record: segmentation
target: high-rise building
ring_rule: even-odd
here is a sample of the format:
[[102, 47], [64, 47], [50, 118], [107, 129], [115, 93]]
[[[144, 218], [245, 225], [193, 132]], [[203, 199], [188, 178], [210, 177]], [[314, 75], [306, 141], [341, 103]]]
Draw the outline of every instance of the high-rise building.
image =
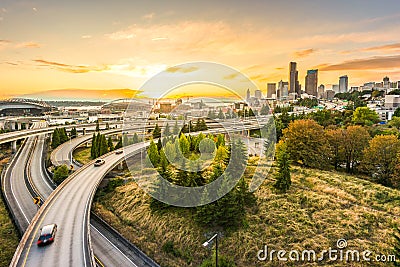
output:
[[318, 98], [322, 98], [324, 97], [325, 87], [322, 83], [318, 88], [317, 95]]
[[249, 101], [251, 96], [250, 95], [250, 89], [247, 89], [246, 98], [247, 101]]
[[314, 70], [308, 70], [305, 79], [305, 92], [309, 95], [317, 96], [318, 76], [318, 70], [316, 69], [312, 69]]
[[256, 91], [255, 89], [255, 98], [260, 99], [263, 97], [262, 94], [261, 90], [257, 89]]
[[332, 86], [332, 90], [336, 93], [339, 93], [339, 85], [337, 84], [333, 84]]
[[387, 76], [383, 78], [383, 86], [386, 90], [387, 89], [390, 87], [390, 81], [389, 76], [388, 78]]
[[344, 93], [348, 92], [348, 76], [346, 75], [339, 77], [339, 93]]
[[297, 63], [295, 62], [290, 62], [289, 67], [289, 83], [288, 87], [289, 93], [296, 93], [299, 97], [301, 94], [298, 78]]
[[272, 98], [272, 95], [275, 94], [276, 94], [276, 83], [268, 83], [267, 86], [267, 98]]
[[282, 81], [278, 82], [277, 94], [277, 98], [280, 98], [288, 95], [289, 94], [285, 92], [287, 92], [289, 87], [289, 83], [287, 82], [285, 82], [281, 80]]

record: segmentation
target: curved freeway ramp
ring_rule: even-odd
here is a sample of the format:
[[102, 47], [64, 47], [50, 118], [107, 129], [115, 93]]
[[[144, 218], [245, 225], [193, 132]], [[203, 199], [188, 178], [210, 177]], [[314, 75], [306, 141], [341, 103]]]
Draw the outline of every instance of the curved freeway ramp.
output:
[[[90, 237], [89, 219], [91, 202], [98, 185], [106, 174], [120, 162], [124, 159], [124, 154], [109, 153], [103, 156], [106, 162], [105, 164], [99, 167], [94, 167], [92, 163], [85, 165], [73, 174], [56, 189], [42, 206], [31, 222], [20, 243], [14, 256], [11, 266], [44, 266], [51, 262], [51, 266], [94, 266], [94, 257]], [[36, 242], [39, 230], [42, 226], [51, 223], [56, 223], [58, 226], [58, 232], [54, 243], [46, 247], [37, 247]], [[140, 151], [140, 149], [146, 147], [149, 143], [140, 143], [125, 148], [125, 154], [133, 154]]]

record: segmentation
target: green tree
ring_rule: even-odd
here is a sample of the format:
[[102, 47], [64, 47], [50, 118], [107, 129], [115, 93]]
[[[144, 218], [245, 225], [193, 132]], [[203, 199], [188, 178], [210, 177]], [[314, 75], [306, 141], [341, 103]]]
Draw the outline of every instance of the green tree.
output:
[[173, 128], [173, 133], [174, 135], [178, 135], [180, 131], [178, 124], [178, 123], [176, 120]]
[[96, 122], [96, 127], [95, 131], [98, 132], [100, 131], [100, 127], [98, 119]]
[[160, 155], [156, 144], [152, 139], [151, 141], [148, 150], [148, 156], [150, 160], [154, 167], [157, 167], [160, 159]]
[[59, 129], [57, 128], [55, 129], [54, 130], [52, 136], [52, 140], [51, 147], [54, 149], [61, 144], [60, 139], [59, 133]]
[[400, 117], [400, 107], [397, 107], [395, 111], [394, 112], [393, 116], [398, 117]]
[[134, 144], [139, 143], [139, 138], [137, 133], [135, 132], [132, 139], [133, 143]]
[[169, 136], [171, 135], [171, 132], [169, 124], [167, 123], [164, 129], [164, 133], [163, 131], [164, 136], [168, 137]]
[[260, 115], [268, 115], [270, 110], [269, 109], [268, 105], [263, 105], [260, 111]]
[[374, 177], [378, 183], [387, 186], [393, 186], [393, 176], [395, 172], [395, 168], [398, 161], [398, 154], [400, 151], [400, 140], [394, 135], [378, 135], [369, 141], [369, 146], [364, 149], [363, 154], [361, 169], [365, 171]]
[[400, 128], [400, 117], [395, 116], [394, 115], [390, 121], [389, 120], [389, 125], [393, 127], [394, 127], [399, 130]]
[[122, 148], [123, 144], [122, 143], [122, 138], [120, 135], [118, 138], [118, 141], [115, 147], [115, 149], [119, 149]]
[[77, 131], [76, 127], [73, 127], [71, 130], [70, 135], [71, 139], [78, 137], [77, 136]]
[[285, 142], [280, 141], [277, 146], [276, 151], [276, 161], [278, 170], [275, 176], [276, 180], [275, 184], [274, 185], [275, 188], [282, 192], [286, 192], [290, 188], [291, 184], [291, 180], [290, 155], [287, 146]]
[[67, 142], [69, 139], [65, 128], [63, 128], [59, 129], [60, 144]]
[[96, 139], [96, 135], [94, 132], [92, 138], [91, 153], [91, 158], [94, 159], [96, 158], [96, 153], [97, 149], [96, 146], [97, 144]]
[[224, 134], [219, 134], [217, 137], [216, 147], [223, 146], [225, 146], [225, 138]]
[[325, 133], [329, 146], [329, 157], [331, 161], [331, 163], [334, 167], [337, 170], [340, 166], [343, 161], [344, 163], [344, 145], [345, 147], [344, 138], [344, 133], [343, 129], [338, 128], [340, 129], [329, 129], [325, 131]]
[[223, 113], [221, 108], [220, 107], [217, 117], [220, 119], [224, 119], [225, 118], [224, 113]]
[[54, 172], [53, 179], [57, 184], [59, 184], [67, 178], [69, 174], [69, 170], [67, 165], [63, 164], [63, 165], [57, 167]]
[[344, 131], [343, 145], [344, 157], [346, 165], [346, 172], [354, 172], [355, 168], [360, 161], [362, 157], [362, 153], [364, 149], [368, 144], [368, 143], [371, 138], [368, 132], [364, 127], [360, 126], [348, 126]]
[[100, 149], [99, 156], [101, 156], [107, 153], [108, 151], [108, 145], [105, 135], [100, 135]]
[[109, 136], [107, 141], [108, 149], [109, 151], [113, 151], [115, 149], [114, 146], [111, 136]]
[[155, 127], [152, 133], [153, 138], [155, 139], [161, 137], [161, 129], [158, 125], [158, 123], [156, 123]]
[[357, 107], [353, 114], [352, 122], [357, 125], [371, 125], [380, 121], [378, 114], [374, 111], [370, 109], [367, 107]]
[[190, 144], [188, 140], [184, 134], [181, 134], [180, 139], [179, 137], [179, 142], [180, 148], [182, 152], [183, 155], [188, 155], [190, 151]]
[[318, 124], [313, 120], [306, 119], [308, 120], [296, 120], [290, 123], [288, 127], [283, 130], [283, 139], [286, 143], [288, 152], [292, 161], [304, 166], [320, 168], [326, 167], [327, 163], [328, 150], [328, 146], [323, 127]]

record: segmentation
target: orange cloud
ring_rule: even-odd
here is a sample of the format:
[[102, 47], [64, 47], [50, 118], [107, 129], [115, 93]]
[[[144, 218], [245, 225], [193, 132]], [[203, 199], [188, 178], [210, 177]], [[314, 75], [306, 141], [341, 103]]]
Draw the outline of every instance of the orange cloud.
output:
[[316, 52], [317, 50], [312, 48], [311, 49], [307, 49], [294, 52], [294, 56], [297, 58], [301, 58], [306, 57]]
[[349, 70], [359, 70], [382, 69], [388, 69], [399, 68], [400, 55], [393, 56], [384, 56], [374, 57], [362, 59], [358, 59], [345, 61], [341, 63], [335, 64], [327, 64], [319, 65], [318, 68], [323, 71]]
[[166, 69], [167, 72], [174, 73], [178, 72], [187, 73], [192, 72], [198, 70], [198, 68], [193, 66], [191, 67], [185, 67], [187, 68], [181, 67], [170, 67]]
[[71, 73], [84, 73], [98, 71], [102, 71], [107, 70], [110, 68], [107, 66], [92, 66], [76, 65], [72, 65], [61, 63], [50, 61], [37, 59], [32, 61], [36, 62], [41, 64], [38, 66], [49, 66], [54, 67], [58, 70]]
[[363, 49], [365, 51], [399, 51], [400, 49], [400, 43], [393, 43], [395, 44], [390, 44], [378, 46], [371, 47]]
[[39, 48], [42, 46], [38, 43], [34, 42], [22, 42], [24, 43], [20, 43], [16, 45], [16, 48]]

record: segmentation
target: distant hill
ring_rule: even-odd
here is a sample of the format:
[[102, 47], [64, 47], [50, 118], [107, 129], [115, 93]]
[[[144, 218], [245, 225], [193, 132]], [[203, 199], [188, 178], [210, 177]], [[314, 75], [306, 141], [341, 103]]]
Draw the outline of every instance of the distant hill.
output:
[[140, 92], [139, 90], [125, 89], [58, 89], [54, 90], [42, 91], [31, 94], [27, 94], [19, 96], [20, 97], [37, 99], [41, 99], [47, 101], [108, 101], [117, 99], [137, 97]]

